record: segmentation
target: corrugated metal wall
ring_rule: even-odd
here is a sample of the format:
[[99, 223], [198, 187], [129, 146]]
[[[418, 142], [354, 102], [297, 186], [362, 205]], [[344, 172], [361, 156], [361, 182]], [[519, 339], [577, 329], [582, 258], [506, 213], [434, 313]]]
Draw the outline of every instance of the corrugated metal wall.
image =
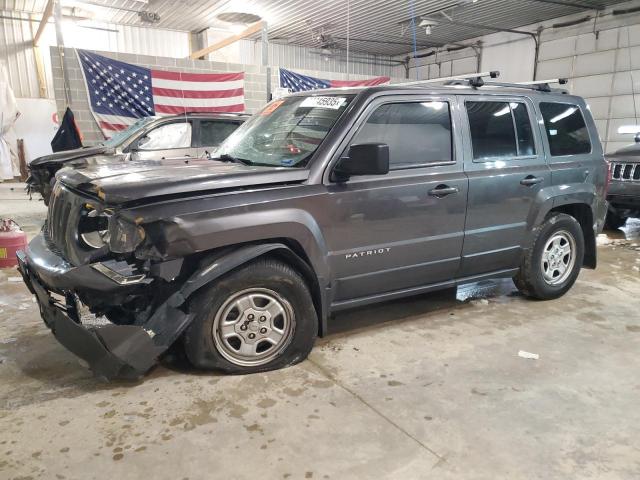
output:
[[[280, 66], [287, 68], [323, 71], [330, 72], [347, 73], [346, 52], [342, 51], [337, 55], [324, 57], [318, 53], [320, 49], [308, 48], [303, 46], [269, 43], [269, 63], [273, 66]], [[392, 57], [350, 52], [349, 73], [360, 75], [383, 76], [404, 76], [404, 67], [388, 65]], [[262, 43], [248, 40], [239, 41], [239, 63], [250, 64], [260, 64], [261, 60]]]
[[[100, 25], [103, 30], [89, 29], [73, 24], [64, 27], [65, 46], [70, 47], [113, 52], [181, 58], [189, 55], [189, 34], [184, 32], [108, 24]], [[10, 83], [17, 97], [35, 98], [39, 97], [39, 92], [32, 40], [31, 26], [25, 15], [0, 11], [0, 17], [10, 17], [23, 19], [0, 18], [0, 61], [6, 65]], [[53, 99], [49, 47], [55, 44], [55, 32], [52, 23], [46, 29], [41, 41], [41, 49], [45, 68], [46, 80], [49, 87], [48, 96]], [[37, 24], [33, 24], [33, 29], [37, 30]]]
[[[346, 50], [331, 51], [329, 55], [324, 56], [320, 54], [320, 49], [274, 42], [269, 42], [269, 64], [274, 67], [281, 67], [302, 70], [308, 70], [332, 73], [349, 73], [354, 75], [377, 76], [404, 77], [404, 66], [396, 64], [398, 60], [386, 55], [376, 55], [350, 52], [349, 69], [346, 62]], [[262, 42], [258, 40], [241, 40], [208, 55], [208, 59], [212, 61], [251, 65], [262, 65]], [[228, 36], [228, 32], [215, 29], [208, 29], [203, 35], [200, 41], [207, 45], [212, 45]]]
[[[33, 49], [31, 48], [32, 36], [29, 21], [12, 20], [7, 18], [0, 18], [0, 61], [7, 69], [10, 83], [17, 97], [28, 97], [35, 98], [39, 96], [36, 68]], [[0, 17], [25, 17], [18, 14], [4, 11], [0, 11]]]

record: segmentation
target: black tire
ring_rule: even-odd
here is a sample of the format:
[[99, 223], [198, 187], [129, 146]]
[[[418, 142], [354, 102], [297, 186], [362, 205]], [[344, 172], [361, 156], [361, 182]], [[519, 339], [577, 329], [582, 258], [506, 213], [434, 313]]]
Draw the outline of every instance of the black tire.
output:
[[620, 228], [626, 224], [627, 218], [618, 214], [611, 210], [609, 210], [606, 217], [605, 222], [604, 228], [608, 230], [616, 230]]
[[[229, 273], [201, 291], [189, 302], [189, 309], [196, 315], [183, 338], [185, 352], [190, 362], [197, 368], [218, 370], [233, 374], [245, 374], [278, 369], [293, 365], [305, 359], [313, 347], [318, 329], [317, 315], [307, 286], [303, 278], [289, 265], [274, 259], [265, 258], [256, 260]], [[255, 291], [259, 297], [262, 292], [267, 292], [281, 302], [287, 312], [292, 313], [287, 323], [292, 327], [288, 330], [287, 339], [279, 344], [280, 351], [266, 363], [258, 365], [244, 365], [236, 363], [232, 357], [240, 354], [231, 348], [228, 341], [221, 340], [225, 335], [213, 333], [216, 316], [221, 317], [228, 308], [229, 302], [240, 295]], [[249, 322], [239, 313], [237, 319], [230, 320], [241, 329], [243, 325], [245, 332], [239, 332], [237, 342], [251, 342], [245, 338], [254, 327], [271, 326], [272, 318], [265, 324], [257, 324], [257, 319]], [[228, 317], [218, 322], [227, 322]]]
[[[575, 218], [567, 214], [557, 213], [549, 217], [535, 230], [532, 246], [525, 254], [518, 273], [514, 279], [517, 288], [525, 295], [532, 298], [543, 300], [555, 299], [565, 294], [572, 286], [576, 280], [582, 267], [584, 254], [584, 240], [582, 228]], [[543, 271], [543, 254], [548, 241], [558, 235], [566, 234], [574, 239], [574, 259], [571, 267], [567, 266], [566, 274], [558, 278], [559, 283], [553, 285], [546, 280]]]

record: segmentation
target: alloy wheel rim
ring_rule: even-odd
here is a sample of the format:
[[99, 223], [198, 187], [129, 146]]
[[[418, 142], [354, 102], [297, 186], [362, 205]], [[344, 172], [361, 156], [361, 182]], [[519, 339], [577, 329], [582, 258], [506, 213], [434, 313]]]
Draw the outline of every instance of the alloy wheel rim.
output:
[[572, 273], [575, 262], [576, 243], [574, 237], [568, 231], [562, 230], [552, 235], [546, 242], [542, 252], [541, 268], [544, 281], [550, 285], [558, 285], [563, 283]]
[[254, 288], [238, 292], [230, 296], [222, 305], [216, 314], [213, 324], [213, 339], [216, 347], [223, 357], [235, 364], [241, 366], [259, 366], [269, 363], [285, 349], [290, 342], [294, 329], [295, 319], [291, 305], [277, 293], [273, 290], [261, 288]]

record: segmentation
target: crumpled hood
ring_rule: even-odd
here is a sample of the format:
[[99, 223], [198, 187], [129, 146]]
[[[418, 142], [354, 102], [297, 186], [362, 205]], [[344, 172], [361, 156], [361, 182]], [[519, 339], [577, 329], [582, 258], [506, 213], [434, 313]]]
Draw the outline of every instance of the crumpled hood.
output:
[[229, 190], [262, 185], [303, 182], [308, 179], [309, 171], [305, 169], [278, 167], [248, 166], [232, 163], [227, 163], [205, 159], [181, 159], [177, 160], [153, 160], [129, 162], [115, 164], [61, 169], [56, 176], [58, 180], [69, 186], [97, 195], [108, 204], [117, 204], [155, 197], [180, 194], [188, 195], [219, 190]]
[[49, 163], [63, 163], [70, 160], [97, 155], [107, 154], [113, 150], [104, 146], [97, 146], [93, 147], [89, 147], [58, 152], [52, 154], [39, 157], [33, 160], [29, 164], [30, 167], [35, 167]]

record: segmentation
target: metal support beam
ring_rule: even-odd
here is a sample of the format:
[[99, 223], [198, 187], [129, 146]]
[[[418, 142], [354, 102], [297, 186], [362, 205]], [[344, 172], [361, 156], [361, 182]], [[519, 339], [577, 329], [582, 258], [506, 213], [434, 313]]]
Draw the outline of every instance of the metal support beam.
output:
[[261, 31], [266, 23], [261, 21], [253, 24], [248, 27], [243, 31], [238, 34], [233, 35], [191, 54], [190, 59], [197, 59], [234, 43], [237, 41]]
[[40, 98], [47, 98], [48, 96], [44, 65], [43, 60], [42, 53], [39, 46], [36, 44], [35, 39], [33, 27], [35, 22], [32, 15], [30, 15], [29, 18], [30, 19], [29, 24], [31, 34], [34, 39], [33, 51], [39, 89], [39, 94]]
[[268, 31], [268, 27], [266, 22], [262, 22], [261, 38], [262, 56], [262, 65], [266, 71], [266, 100], [268, 103], [271, 99], [271, 69], [269, 65], [269, 48]]
[[60, 0], [51, 0], [54, 4], [53, 13], [55, 21], [56, 41], [57, 46], [62, 68], [64, 84], [65, 98], [67, 106], [71, 104], [71, 96], [68, 70], [66, 67], [66, 61], [64, 49], [64, 39], [62, 29], [62, 14]]
[[573, 7], [578, 9], [587, 10], [596, 10], [601, 11], [605, 9], [603, 6], [591, 5], [583, 3], [576, 1], [549, 0], [528, 0], [533, 2], [540, 3], [552, 4], [569, 7]]
[[33, 36], [33, 41], [34, 47], [38, 47], [40, 39], [48, 22], [51, 17], [53, 13], [54, 5], [55, 0], [48, 0], [46, 5], [36, 33], [34, 37]]

